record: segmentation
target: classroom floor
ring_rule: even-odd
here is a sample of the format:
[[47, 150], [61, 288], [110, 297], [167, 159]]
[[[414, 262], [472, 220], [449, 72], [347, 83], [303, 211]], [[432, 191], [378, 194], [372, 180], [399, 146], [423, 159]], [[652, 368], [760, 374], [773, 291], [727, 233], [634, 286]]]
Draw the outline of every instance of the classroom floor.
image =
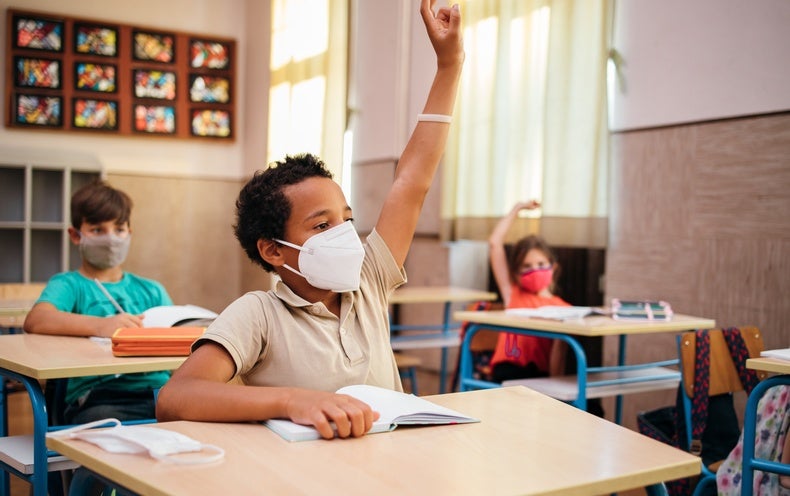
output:
[[[33, 429], [32, 414], [26, 392], [16, 392], [9, 395], [8, 405], [9, 423], [9, 435], [32, 433]], [[439, 375], [436, 371], [417, 369], [418, 392], [422, 395], [438, 394]], [[16, 477], [10, 476], [11, 486], [10, 496], [30, 496], [30, 484]], [[619, 496], [643, 496], [647, 493], [643, 490], [634, 490], [618, 493]], [[410, 389], [408, 381], [404, 381], [404, 388], [408, 393]]]

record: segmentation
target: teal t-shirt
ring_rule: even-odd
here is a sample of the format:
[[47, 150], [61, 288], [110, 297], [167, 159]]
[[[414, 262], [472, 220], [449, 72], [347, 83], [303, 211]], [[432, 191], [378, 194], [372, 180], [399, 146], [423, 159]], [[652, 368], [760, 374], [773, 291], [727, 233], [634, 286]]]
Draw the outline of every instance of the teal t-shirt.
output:
[[[100, 317], [112, 316], [118, 312], [94, 281], [75, 271], [56, 274], [49, 280], [38, 301], [51, 303], [60, 311]], [[138, 315], [151, 307], [163, 305], [173, 305], [172, 300], [161, 283], [125, 272], [119, 282], [102, 283], [104, 287], [127, 313]], [[95, 387], [100, 386], [120, 390], [138, 390], [161, 387], [170, 377], [170, 371], [117, 375], [80, 377], [69, 379], [66, 394], [66, 403], [72, 403]]]

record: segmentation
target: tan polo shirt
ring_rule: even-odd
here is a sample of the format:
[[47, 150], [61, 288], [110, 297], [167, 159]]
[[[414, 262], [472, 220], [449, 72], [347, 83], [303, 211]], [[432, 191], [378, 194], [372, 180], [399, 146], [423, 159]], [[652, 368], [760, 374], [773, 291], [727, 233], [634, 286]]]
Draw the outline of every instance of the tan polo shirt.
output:
[[234, 360], [237, 374], [245, 384], [261, 386], [286, 386], [331, 391], [353, 384], [368, 384], [402, 391], [402, 386], [390, 343], [388, 299], [393, 290], [407, 281], [405, 271], [397, 265], [384, 241], [375, 230], [367, 237], [359, 291], [342, 293], [339, 319], [321, 303], [310, 303], [298, 296], [279, 279], [274, 290], [249, 292], [230, 304], [207, 329], [205, 334], [193, 345], [193, 349], [210, 339], [225, 348]]

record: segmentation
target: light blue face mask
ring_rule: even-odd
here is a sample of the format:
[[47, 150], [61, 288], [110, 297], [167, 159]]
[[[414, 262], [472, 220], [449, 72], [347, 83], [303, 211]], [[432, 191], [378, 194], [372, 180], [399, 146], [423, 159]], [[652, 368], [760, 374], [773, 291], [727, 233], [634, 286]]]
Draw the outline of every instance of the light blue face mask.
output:
[[302, 247], [276, 238], [275, 241], [300, 251], [298, 261], [299, 271], [284, 263], [285, 268], [303, 277], [314, 287], [339, 292], [354, 291], [359, 289], [361, 268], [365, 253], [360, 239], [351, 222], [347, 221], [310, 237]]
[[118, 236], [112, 233], [99, 235], [86, 235], [80, 232], [80, 239], [79, 250], [81, 257], [91, 265], [99, 269], [106, 269], [118, 266], [124, 261], [128, 253], [131, 239], [131, 235], [122, 236]]

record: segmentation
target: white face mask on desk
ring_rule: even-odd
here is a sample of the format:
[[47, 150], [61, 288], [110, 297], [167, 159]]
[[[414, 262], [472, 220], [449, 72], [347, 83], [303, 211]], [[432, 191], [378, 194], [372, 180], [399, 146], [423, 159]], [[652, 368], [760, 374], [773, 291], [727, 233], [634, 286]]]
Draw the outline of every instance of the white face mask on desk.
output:
[[[80, 439], [96, 445], [106, 451], [113, 453], [140, 454], [147, 454], [156, 459], [179, 464], [200, 464], [213, 462], [224, 458], [224, 450], [214, 445], [204, 444], [178, 432], [165, 429], [136, 425], [122, 425], [118, 419], [103, 419], [59, 431], [50, 432], [46, 436], [53, 437], [64, 437]], [[183, 453], [197, 453], [205, 450], [214, 452], [205, 456], [197, 457], [181, 458], [174, 456]], [[106, 429], [92, 429], [112, 423], [116, 426]]]

